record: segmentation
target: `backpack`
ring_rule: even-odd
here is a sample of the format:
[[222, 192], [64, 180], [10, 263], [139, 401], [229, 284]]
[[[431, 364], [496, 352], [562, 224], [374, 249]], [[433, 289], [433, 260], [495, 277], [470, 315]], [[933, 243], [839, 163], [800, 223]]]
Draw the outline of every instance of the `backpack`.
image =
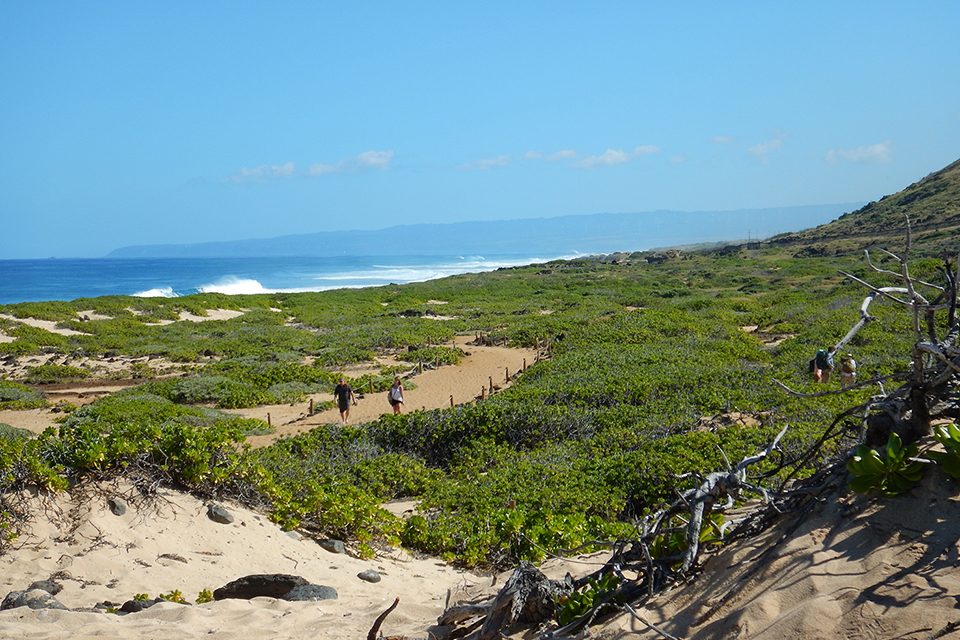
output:
[[816, 353], [814, 358], [815, 366], [821, 369], [826, 369], [828, 364], [828, 355], [827, 351], [823, 349], [819, 349]]
[[845, 373], [854, 373], [856, 370], [852, 357], [848, 356], [844, 356], [841, 360], [841, 371]]

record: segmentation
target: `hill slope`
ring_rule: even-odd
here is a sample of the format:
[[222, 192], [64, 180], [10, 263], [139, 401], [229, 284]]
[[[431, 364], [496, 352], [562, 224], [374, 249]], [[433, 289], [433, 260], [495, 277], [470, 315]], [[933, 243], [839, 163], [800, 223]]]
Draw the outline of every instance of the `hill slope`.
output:
[[772, 243], [783, 245], [822, 245], [819, 252], [836, 254], [880, 244], [887, 248], [902, 247], [906, 227], [903, 215], [909, 216], [915, 246], [927, 255], [936, 255], [945, 250], [955, 253], [954, 239], [960, 227], [960, 159], [944, 168], [929, 175], [899, 192], [870, 203], [853, 212], [842, 215], [835, 221], [796, 233], [786, 233], [771, 239]]

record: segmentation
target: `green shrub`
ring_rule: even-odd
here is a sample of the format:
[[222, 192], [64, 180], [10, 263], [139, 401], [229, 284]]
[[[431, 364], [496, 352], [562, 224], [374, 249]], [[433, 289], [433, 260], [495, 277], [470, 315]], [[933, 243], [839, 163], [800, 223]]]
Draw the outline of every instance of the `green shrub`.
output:
[[87, 378], [92, 374], [89, 370], [77, 367], [66, 365], [46, 364], [28, 368], [27, 373], [27, 380], [34, 383], [54, 383]]
[[145, 392], [155, 394], [180, 404], [196, 404], [211, 403], [222, 408], [242, 408], [274, 403], [277, 399], [268, 393], [253, 386], [224, 376], [212, 375], [202, 375], [193, 378], [169, 379], [147, 383], [138, 387]]
[[[558, 598], [555, 618], [560, 625], [565, 625], [569, 623], [592, 610], [596, 606], [604, 603], [604, 599], [609, 598], [620, 584], [620, 580], [616, 574], [611, 571], [595, 579], [589, 579], [584, 587], [568, 595]], [[608, 606], [611, 611], [616, 609], [616, 603], [608, 602]], [[602, 610], [597, 613], [604, 613]]]
[[331, 391], [328, 385], [313, 385], [301, 382], [284, 382], [272, 385], [266, 389], [266, 393], [275, 398], [277, 402], [288, 403], [302, 402], [310, 394]]
[[5, 423], [0, 423], [0, 439], [5, 440], [12, 440], [26, 438], [30, 438], [34, 436], [34, 433], [26, 429], [18, 428]]
[[884, 455], [865, 445], [859, 445], [847, 465], [847, 469], [854, 477], [850, 483], [852, 490], [859, 492], [866, 492], [874, 489], [879, 490], [890, 496], [897, 495], [908, 490], [920, 479], [925, 469], [924, 463], [912, 460], [918, 453], [918, 448], [915, 442], [903, 447], [900, 437], [895, 433], [890, 434]]
[[955, 478], [960, 478], [960, 430], [954, 422], [946, 425], [938, 425], [934, 430], [934, 438], [946, 449], [942, 452], [934, 451], [928, 451], [927, 454], [930, 458], [939, 463], [946, 472]]
[[24, 385], [10, 381], [0, 381], [0, 409], [24, 410], [42, 408], [48, 406], [48, 404], [40, 393]]

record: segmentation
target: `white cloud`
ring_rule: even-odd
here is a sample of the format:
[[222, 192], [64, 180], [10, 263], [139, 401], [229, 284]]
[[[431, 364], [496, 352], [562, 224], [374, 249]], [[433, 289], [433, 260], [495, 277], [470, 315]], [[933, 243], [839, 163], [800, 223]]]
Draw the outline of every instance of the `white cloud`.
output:
[[336, 166], [322, 163], [316, 163], [308, 167], [307, 174], [312, 176], [321, 175], [328, 173], [334, 173], [338, 170]]
[[673, 155], [670, 159], [670, 164], [679, 164], [685, 162], [687, 159], [687, 155], [680, 153]]
[[505, 166], [509, 164], [510, 156], [506, 155], [502, 155], [492, 158], [485, 159], [479, 160], [477, 164], [482, 168], [487, 168], [495, 166]]
[[282, 178], [289, 178], [299, 176], [318, 176], [333, 173], [345, 173], [376, 169], [387, 170], [394, 155], [393, 150], [383, 151], [371, 150], [350, 158], [343, 159], [333, 164], [328, 164], [320, 162], [312, 164], [305, 171], [297, 172], [293, 162], [289, 162], [282, 165], [264, 165], [252, 169], [244, 167], [238, 172], [228, 177], [225, 181], [238, 183], [247, 182], [262, 182], [269, 179]]
[[749, 153], [755, 157], [763, 161], [766, 161], [770, 153], [781, 149], [782, 145], [782, 139], [778, 138], [775, 138], [764, 143], [758, 144], [753, 146], [748, 149]]
[[730, 136], [717, 135], [712, 138], [711, 142], [718, 144], [734, 144], [734, 138]]
[[567, 149], [559, 151], [546, 157], [547, 160], [552, 161], [560, 160], [565, 159], [573, 159], [579, 157], [579, 155], [576, 151]]
[[890, 140], [885, 142], [868, 146], [861, 146], [854, 149], [832, 149], [828, 151], [825, 158], [826, 162], [833, 164], [837, 164], [842, 160], [852, 163], [889, 163], [893, 161], [892, 150]]
[[227, 178], [226, 181], [233, 182], [260, 182], [268, 179], [277, 178], [288, 178], [295, 175], [295, 166], [293, 162], [289, 162], [282, 165], [261, 165], [260, 167], [252, 168], [242, 167], [240, 171]]
[[541, 159], [544, 157], [540, 152], [536, 151], [529, 151], [521, 157], [526, 160], [530, 160]]
[[383, 151], [375, 151], [371, 150], [358, 155], [355, 160], [357, 165], [363, 167], [375, 168], [384, 170], [389, 168], [389, 163], [394, 156], [393, 150]]
[[630, 161], [636, 158], [662, 151], [659, 147], [648, 145], [646, 146], [638, 146], [631, 152], [609, 149], [599, 156], [591, 155], [573, 165], [585, 169], [591, 169], [601, 166], [612, 166]]

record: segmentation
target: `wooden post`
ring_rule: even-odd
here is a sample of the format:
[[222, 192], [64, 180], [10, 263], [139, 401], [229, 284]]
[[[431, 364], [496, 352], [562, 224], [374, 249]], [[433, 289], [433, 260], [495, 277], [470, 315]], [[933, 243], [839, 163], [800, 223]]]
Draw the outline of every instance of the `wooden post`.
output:
[[509, 381], [510, 376], [509, 375], [509, 369], [507, 368], [505, 368], [505, 380], [508, 381]]
[[272, 426], [271, 419], [271, 414], [269, 413], [267, 413], [267, 422], [268, 426]]
[[373, 382], [372, 377], [369, 381], [369, 390], [371, 394], [374, 392]]
[[526, 360], [526, 358], [524, 358], [523, 361], [522, 371], [525, 371], [527, 367]]
[[439, 364], [439, 355], [437, 355], [435, 359], [435, 368], [437, 368], [438, 369], [440, 365]]
[[483, 386], [481, 392], [481, 400], [484, 400], [486, 397], [486, 388], [487, 387]]
[[454, 407], [454, 399], [452, 394], [450, 397], [450, 406], [453, 407]]
[[310, 398], [309, 405], [309, 411], [308, 415], [313, 415], [314, 413], [314, 402], [313, 398]]
[[489, 387], [491, 395], [492, 395], [494, 389], [492, 380], [492, 376], [490, 376], [489, 379]]

